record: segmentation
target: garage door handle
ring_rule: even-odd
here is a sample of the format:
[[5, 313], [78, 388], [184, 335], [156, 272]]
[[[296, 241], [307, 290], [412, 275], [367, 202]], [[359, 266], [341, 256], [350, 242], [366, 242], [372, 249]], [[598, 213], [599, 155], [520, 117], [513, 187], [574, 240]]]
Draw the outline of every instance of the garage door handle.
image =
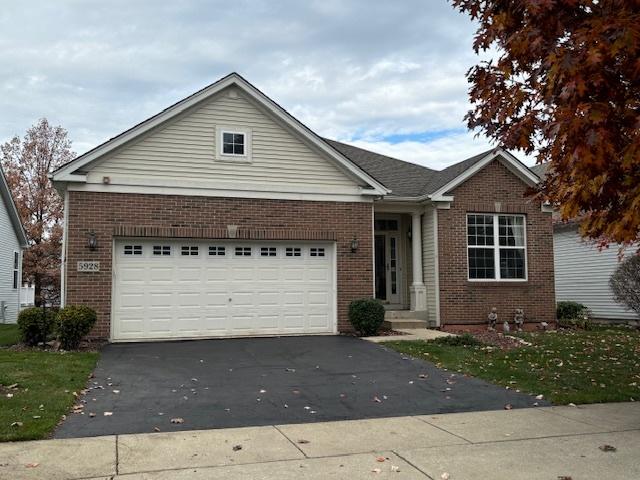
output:
[[232, 300], [232, 298], [229, 298], [228, 301], [231, 302]]

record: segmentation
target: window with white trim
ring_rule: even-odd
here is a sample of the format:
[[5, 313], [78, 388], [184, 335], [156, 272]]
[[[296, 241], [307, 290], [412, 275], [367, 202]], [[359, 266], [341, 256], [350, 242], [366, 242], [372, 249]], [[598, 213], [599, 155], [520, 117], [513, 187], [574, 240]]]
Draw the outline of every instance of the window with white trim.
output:
[[20, 252], [16, 251], [14, 251], [13, 264], [13, 289], [18, 289], [19, 287], [19, 281], [20, 259]]
[[246, 134], [242, 132], [222, 131], [221, 136], [221, 154], [223, 155], [246, 156]]
[[197, 256], [199, 253], [199, 247], [197, 246], [182, 246], [181, 249], [181, 255], [184, 256]]
[[170, 256], [171, 254], [171, 246], [169, 245], [154, 245], [153, 248], [153, 255], [156, 256]]
[[142, 249], [142, 245], [124, 245], [124, 255], [142, 255], [143, 251]]
[[301, 248], [299, 247], [286, 247], [285, 254], [288, 257], [300, 257], [301, 255]]
[[226, 250], [225, 246], [209, 246], [209, 256], [225, 256], [226, 252]]
[[313, 257], [324, 257], [325, 255], [325, 249], [323, 248], [312, 247], [311, 249], [310, 247], [310, 256]]
[[467, 214], [468, 280], [527, 280], [525, 216], [521, 215], [489, 214], [474, 214]]

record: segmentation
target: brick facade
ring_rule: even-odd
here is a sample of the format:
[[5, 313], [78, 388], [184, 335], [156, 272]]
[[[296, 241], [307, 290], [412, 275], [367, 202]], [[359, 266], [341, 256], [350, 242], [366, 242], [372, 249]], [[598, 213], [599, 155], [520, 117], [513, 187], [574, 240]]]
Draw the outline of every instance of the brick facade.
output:
[[[497, 308], [500, 322], [506, 319], [513, 323], [514, 308], [523, 308], [527, 322], [555, 322], [555, 305], [553, 251], [553, 235], [551, 214], [542, 212], [539, 203], [526, 196], [527, 186], [498, 161], [494, 161], [450, 193], [455, 197], [450, 209], [438, 209], [439, 274], [441, 323], [445, 329], [456, 330], [462, 327], [475, 328], [474, 324], [486, 324], [486, 318], [492, 306]], [[467, 259], [466, 213], [497, 213], [526, 214], [526, 224], [528, 280], [524, 282], [468, 282]]]
[[[220, 198], [205, 197], [85, 192], [69, 191], [67, 242], [66, 304], [87, 304], [98, 312], [98, 322], [92, 333], [93, 337], [108, 338], [110, 334], [110, 323], [112, 280], [112, 248], [114, 236], [134, 236], [188, 238], [227, 238], [227, 225], [238, 225], [238, 238], [274, 240], [332, 240], [337, 242], [338, 330], [351, 331], [347, 316], [348, 305], [353, 299], [373, 296], [372, 229], [372, 203], [357, 203]], [[100, 273], [78, 273], [74, 266], [80, 261], [100, 261]], [[96, 251], [90, 251], [86, 244], [89, 232], [95, 232], [98, 244]], [[351, 253], [351, 241], [355, 237], [360, 243], [356, 253]]]

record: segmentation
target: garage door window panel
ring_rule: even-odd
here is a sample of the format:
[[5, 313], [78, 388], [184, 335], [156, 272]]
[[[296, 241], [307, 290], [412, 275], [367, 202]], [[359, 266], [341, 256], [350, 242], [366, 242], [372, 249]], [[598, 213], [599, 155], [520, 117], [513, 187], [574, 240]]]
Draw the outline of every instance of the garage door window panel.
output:
[[141, 256], [143, 253], [143, 249], [142, 245], [124, 245], [123, 251], [124, 255], [134, 255]]
[[181, 249], [181, 255], [184, 256], [198, 256], [199, 252], [199, 247], [197, 246], [182, 246]]
[[250, 247], [236, 247], [235, 250], [235, 256], [240, 257], [250, 257], [252, 254], [252, 248]]
[[209, 255], [212, 256], [225, 256], [226, 254], [226, 247], [222, 246], [209, 246]]

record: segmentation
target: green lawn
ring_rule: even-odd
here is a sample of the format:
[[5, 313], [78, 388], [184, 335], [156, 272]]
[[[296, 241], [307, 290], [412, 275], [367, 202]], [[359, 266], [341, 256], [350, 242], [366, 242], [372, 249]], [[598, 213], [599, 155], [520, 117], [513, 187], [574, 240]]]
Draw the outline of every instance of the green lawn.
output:
[[490, 382], [533, 394], [542, 394], [554, 404], [612, 402], [619, 401], [640, 400], [640, 333], [632, 330], [611, 328], [588, 331], [568, 331], [544, 333], [520, 334], [530, 345], [506, 351], [484, 346], [448, 346], [422, 341], [398, 341], [384, 344], [389, 347], [411, 356], [428, 360], [439, 366], [481, 378]]
[[[18, 352], [0, 348], [0, 441], [25, 440], [46, 438], [53, 430], [63, 415], [67, 414], [74, 401], [73, 393], [85, 388], [89, 374], [94, 368], [99, 354], [91, 352], [57, 353], [33, 350]], [[10, 425], [15, 422], [21, 422], [22, 426]], [[17, 388], [8, 389], [12, 384], [17, 384]], [[9, 399], [8, 394], [14, 396]]]
[[19, 339], [19, 333], [17, 324], [0, 324], [0, 346], [9, 346], [18, 343]]

